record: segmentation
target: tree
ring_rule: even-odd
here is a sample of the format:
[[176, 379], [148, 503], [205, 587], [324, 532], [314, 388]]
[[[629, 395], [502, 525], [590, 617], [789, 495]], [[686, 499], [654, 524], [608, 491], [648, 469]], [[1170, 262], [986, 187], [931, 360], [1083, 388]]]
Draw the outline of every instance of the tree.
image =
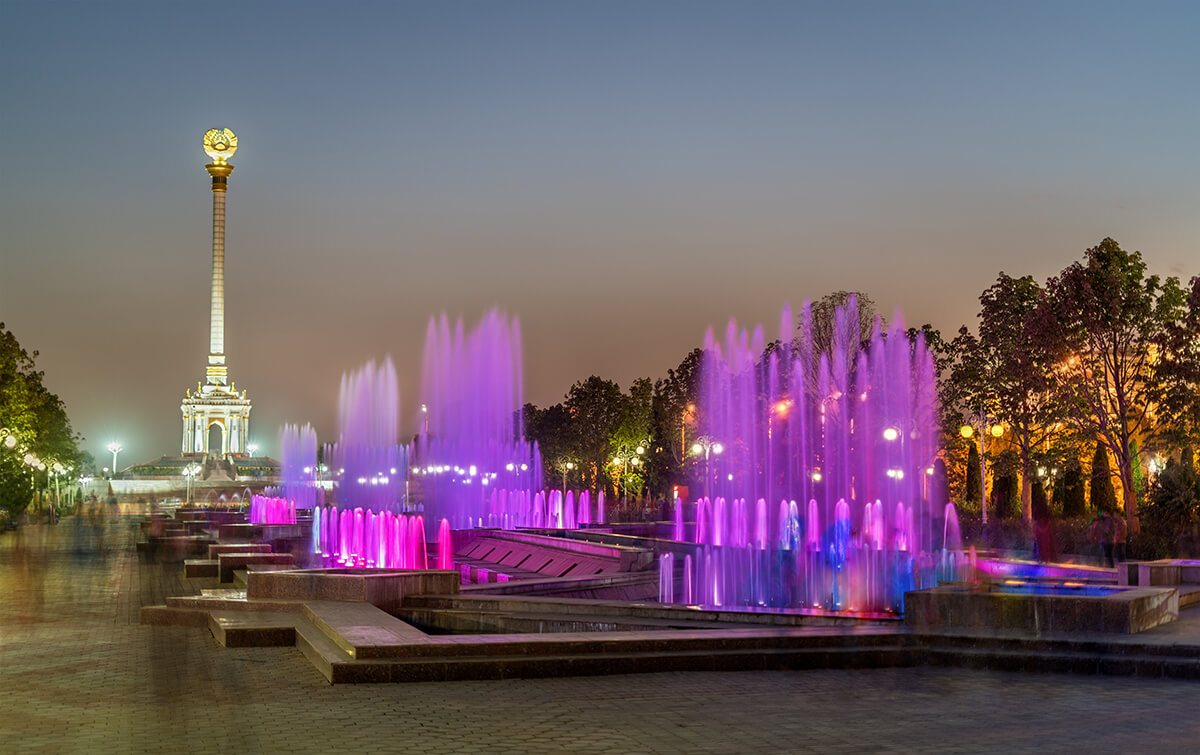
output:
[[688, 458], [689, 433], [694, 441], [697, 427], [700, 368], [704, 350], [697, 348], [687, 354], [676, 368], [669, 369], [666, 378], [655, 381], [651, 401], [652, 429], [652, 442], [655, 452], [649, 463], [648, 474], [652, 492], [664, 497], [672, 484], [685, 482]]
[[46, 472], [33, 473], [24, 462], [24, 454], [31, 454], [49, 465], [57, 463], [65, 468], [79, 471], [91, 459], [78, 448], [79, 437], [73, 432], [62, 401], [43, 386], [43, 373], [34, 368], [38, 351], [27, 352], [0, 321], [0, 426], [6, 429], [14, 444], [10, 449], [7, 438], [0, 442], [0, 503], [12, 518], [17, 516], [28, 504], [33, 493], [47, 483]]
[[610, 437], [609, 456], [623, 461], [619, 473], [624, 481], [619, 487], [627, 492], [632, 491], [640, 495], [646, 479], [644, 467], [648, 459], [654, 456], [651, 435], [653, 427], [652, 402], [653, 386], [649, 378], [639, 378], [632, 383], [628, 394], [622, 398], [620, 415]]
[[1165, 324], [1153, 366], [1153, 390], [1156, 403], [1154, 424], [1159, 439], [1178, 446], [1200, 442], [1200, 275], [1190, 280], [1184, 316]]
[[963, 496], [963, 501], [978, 503], [982, 492], [980, 457], [975, 442], [970, 442], [966, 462], [965, 481]]
[[[850, 340], [855, 347], [869, 336], [879, 315], [872, 299], [866, 293], [837, 290], [806, 306], [807, 314], [801, 316], [801, 326], [798, 330], [799, 345], [802, 353], [811, 353], [816, 360], [822, 355], [830, 355], [838, 345], [846, 346], [843, 340]], [[854, 318], [853, 322], [838, 323], [839, 309], [849, 314]], [[848, 332], [850, 339], [839, 339], [839, 331]]]
[[976, 393], [987, 398], [994, 408], [996, 419], [1007, 427], [1010, 442], [1020, 463], [1022, 518], [1028, 523], [1032, 518], [1032, 489], [1038, 452], [1052, 431], [1055, 407], [1054, 394], [1049, 389], [1049, 361], [1046, 350], [1037, 347], [1037, 343], [1030, 335], [1035, 322], [1032, 316], [1040, 303], [1042, 291], [1032, 277], [1013, 278], [1001, 272], [996, 283], [982, 293], [978, 340], [963, 338], [964, 362], [976, 362], [973, 374], [983, 381], [975, 387]]
[[1047, 292], [1037, 310], [1033, 329], [1038, 348], [1045, 351], [1055, 367], [1051, 372], [1053, 387], [1065, 401], [1067, 416], [1079, 432], [1098, 438], [1113, 455], [1122, 484], [1124, 512], [1130, 534], [1138, 532], [1137, 502], [1132, 469], [1138, 461], [1131, 452], [1131, 440], [1148, 430], [1155, 386], [1152, 370], [1152, 347], [1165, 339], [1168, 324], [1184, 315], [1184, 296], [1177, 279], [1148, 276], [1140, 252], [1128, 253], [1109, 237], [1095, 247], [1087, 251], [1085, 261], [1074, 263], [1047, 283]]
[[1086, 511], [1085, 490], [1083, 479], [1082, 467], [1077, 457], [1067, 461], [1063, 476], [1063, 487], [1062, 512], [1064, 517], [1083, 517]]
[[549, 481], [560, 479], [567, 462], [578, 463], [578, 451], [575, 444], [578, 433], [574, 427], [572, 415], [561, 402], [541, 410], [532, 404], [526, 404], [522, 411], [524, 437], [531, 441], [536, 441], [543, 461], [543, 479]]
[[1098, 513], [1107, 511], [1111, 513], [1119, 510], [1106, 446], [1103, 442], [1097, 442], [1092, 465], [1091, 480], [1091, 506]]
[[1019, 463], [1013, 451], [1004, 451], [997, 459], [995, 463], [991, 495], [993, 512], [996, 520], [1004, 520], [1012, 517], [1017, 503], [1018, 484], [1016, 471]]
[[610, 440], [624, 414], [624, 397], [618, 384], [593, 375], [583, 381], [575, 383], [566, 395], [564, 405], [571, 418], [572, 446], [580, 459], [582, 480], [587, 487], [602, 488], [611, 480], [609, 460]]

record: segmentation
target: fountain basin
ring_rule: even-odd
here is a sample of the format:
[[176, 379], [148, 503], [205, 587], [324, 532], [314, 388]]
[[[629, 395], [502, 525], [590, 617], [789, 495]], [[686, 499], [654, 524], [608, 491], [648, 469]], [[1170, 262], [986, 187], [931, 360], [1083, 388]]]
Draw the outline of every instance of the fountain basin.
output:
[[452, 570], [426, 570], [347, 568], [307, 569], [281, 571], [252, 571], [247, 574], [247, 599], [325, 600], [330, 601], [360, 601], [370, 603], [389, 613], [399, 610], [405, 596], [430, 594], [450, 595], [459, 593], [459, 572]]
[[1119, 587], [1065, 583], [1051, 584], [1015, 582], [978, 585], [957, 583], [907, 593], [905, 597], [905, 622], [914, 629], [980, 628], [1034, 632], [1096, 632], [1134, 634], [1178, 619], [1179, 597], [1176, 589], [1168, 587]]

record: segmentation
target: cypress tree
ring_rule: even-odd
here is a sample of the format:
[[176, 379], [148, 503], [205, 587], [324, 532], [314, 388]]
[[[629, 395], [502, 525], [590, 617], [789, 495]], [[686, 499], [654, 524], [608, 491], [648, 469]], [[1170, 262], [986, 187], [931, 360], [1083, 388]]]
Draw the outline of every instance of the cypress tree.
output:
[[1115, 490], [1112, 480], [1106, 446], [1097, 441], [1092, 467], [1091, 490], [1091, 506], [1097, 513], [1105, 511], [1115, 515], [1119, 510]]
[[1062, 509], [1064, 517], [1084, 517], [1086, 509], [1085, 489], [1081, 465], [1078, 458], [1072, 458], [1067, 463], [1063, 477], [1063, 488]]
[[981, 493], [980, 458], [976, 445], [971, 442], [966, 463], [964, 491], [961, 500], [968, 502], [979, 502]]
[[1032, 517], [1036, 520], [1049, 516], [1049, 508], [1046, 490], [1040, 479], [1035, 478], [1032, 482], [1031, 489], [1031, 511]]

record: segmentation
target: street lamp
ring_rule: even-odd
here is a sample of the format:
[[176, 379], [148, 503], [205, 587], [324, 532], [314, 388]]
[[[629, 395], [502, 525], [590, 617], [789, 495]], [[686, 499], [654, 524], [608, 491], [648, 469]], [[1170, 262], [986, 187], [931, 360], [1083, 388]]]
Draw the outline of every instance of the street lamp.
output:
[[15, 448], [18, 442], [14, 433], [7, 428], [0, 428], [0, 438], [4, 438], [2, 442], [5, 448], [11, 450]]
[[117, 471], [117, 457], [118, 453], [124, 450], [120, 443], [114, 440], [108, 444], [107, 449], [112, 453], [113, 457], [112, 470], [114, 477]]
[[185, 477], [187, 481], [186, 490], [185, 505], [190, 507], [190, 500], [192, 481], [202, 470], [201, 466], [196, 463], [191, 463], [184, 467], [182, 473]]
[[566, 461], [562, 466], [563, 474], [563, 481], [562, 490], [565, 497], [567, 486], [567, 478], [568, 472], [574, 469], [575, 467], [574, 463], [570, 461]]
[[[960, 435], [965, 439], [971, 439], [975, 432], [975, 426], [979, 427], [980, 433], [981, 508], [982, 516], [982, 524], [987, 525], [986, 467], [986, 457], [984, 443], [985, 435], [988, 434], [997, 439], [1001, 437], [1004, 431], [1003, 426], [998, 423], [988, 425], [989, 421], [995, 422], [993, 418], [985, 416], [981, 405], [979, 416], [969, 416], [967, 423], [960, 428]], [[976, 426], [971, 425], [972, 420], [976, 421]]]
[[711, 471], [711, 456], [720, 455], [724, 449], [723, 445], [719, 442], [714, 442], [706, 438], [702, 438], [693, 444], [692, 449], [692, 453], [696, 455], [703, 453], [705, 461], [706, 476], [705, 483], [705, 496], [710, 497]]
[[254, 457], [258, 449], [258, 445], [252, 442], [247, 444], [246, 448], [249, 456]]

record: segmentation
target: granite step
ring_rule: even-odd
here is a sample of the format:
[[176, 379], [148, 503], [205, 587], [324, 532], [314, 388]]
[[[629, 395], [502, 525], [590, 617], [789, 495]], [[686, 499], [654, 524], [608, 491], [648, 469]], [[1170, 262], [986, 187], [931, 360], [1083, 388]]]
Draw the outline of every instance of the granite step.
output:
[[650, 631], [664, 629], [727, 629], [729, 625], [718, 622], [686, 621], [673, 618], [658, 618], [635, 616], [597, 616], [583, 619], [578, 614], [558, 613], [533, 613], [485, 612], [469, 610], [425, 609], [405, 609], [400, 610], [398, 616], [418, 627], [445, 633], [532, 633], [591, 632], [625, 630]]
[[553, 677], [691, 671], [725, 671], [876, 668], [916, 665], [917, 661], [911, 648], [898, 643], [888, 647], [816, 649], [805, 648], [730, 650], [715, 653], [706, 651], [614, 652], [596, 655], [534, 655], [455, 657], [329, 661], [317, 666], [330, 683], [413, 682]]

